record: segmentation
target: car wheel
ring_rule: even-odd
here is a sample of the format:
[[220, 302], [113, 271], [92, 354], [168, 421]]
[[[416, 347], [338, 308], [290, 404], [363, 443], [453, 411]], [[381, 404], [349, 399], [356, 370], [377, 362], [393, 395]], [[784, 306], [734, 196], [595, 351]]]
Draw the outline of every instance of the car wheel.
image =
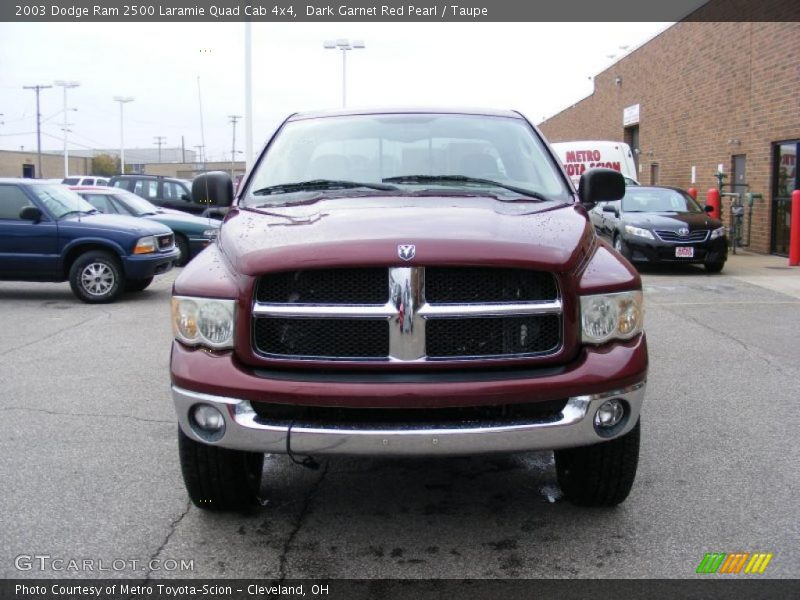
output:
[[175, 244], [179, 251], [179, 256], [176, 261], [176, 265], [180, 267], [184, 266], [189, 263], [190, 257], [190, 250], [188, 240], [184, 236], [180, 234], [175, 234]]
[[126, 292], [139, 292], [145, 290], [152, 282], [154, 278], [152, 277], [142, 279], [132, 279], [126, 280], [125, 287]]
[[211, 511], [223, 511], [243, 509], [255, 504], [261, 484], [264, 454], [233, 450], [205, 444], [195, 441], [178, 429], [178, 435], [180, 463], [186, 489], [193, 504], [199, 508]]
[[87, 303], [106, 303], [115, 301], [124, 290], [120, 263], [117, 258], [108, 252], [102, 251], [88, 251], [78, 257], [71, 266], [69, 274], [69, 279], [72, 291], [79, 299]]
[[723, 270], [724, 266], [724, 261], [723, 262], [705, 263], [704, 266], [708, 273], [713, 274], [719, 273]]
[[640, 441], [640, 422], [628, 433], [615, 439], [590, 446], [560, 450], [555, 451], [555, 458], [558, 482], [566, 498], [576, 505], [585, 506], [614, 506], [624, 501], [630, 493], [637, 471]]
[[629, 261], [631, 257], [630, 251], [627, 245], [623, 240], [621, 235], [617, 234], [614, 238], [613, 245], [616, 251]]

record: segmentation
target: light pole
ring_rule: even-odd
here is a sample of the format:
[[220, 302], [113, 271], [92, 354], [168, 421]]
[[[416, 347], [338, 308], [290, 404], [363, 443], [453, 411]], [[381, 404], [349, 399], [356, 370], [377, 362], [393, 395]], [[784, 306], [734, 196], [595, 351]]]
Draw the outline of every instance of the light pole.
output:
[[123, 107], [125, 103], [132, 102], [135, 98], [128, 96], [114, 96], [113, 100], [120, 103], [120, 174], [125, 174], [124, 147], [124, 139], [123, 116]]
[[364, 49], [365, 45], [363, 41], [359, 40], [355, 40], [351, 41], [343, 38], [334, 41], [330, 40], [324, 41], [323, 46], [326, 49], [337, 49], [341, 50], [342, 56], [342, 108], [346, 107], [346, 56], [348, 51], [356, 49]]
[[240, 115], [229, 115], [230, 122], [232, 125], [232, 140], [231, 163], [231, 177], [235, 176], [234, 175], [235, 163], [235, 156], [237, 152], [235, 147], [236, 145], [236, 125], [238, 120], [242, 118]]
[[64, 137], [63, 141], [64, 163], [64, 178], [67, 178], [69, 169], [68, 146], [67, 140], [68, 136], [68, 128], [67, 115], [68, 111], [67, 104], [67, 89], [74, 88], [80, 86], [80, 82], [74, 81], [56, 80], [53, 85], [63, 88], [63, 100], [64, 106], [63, 129]]

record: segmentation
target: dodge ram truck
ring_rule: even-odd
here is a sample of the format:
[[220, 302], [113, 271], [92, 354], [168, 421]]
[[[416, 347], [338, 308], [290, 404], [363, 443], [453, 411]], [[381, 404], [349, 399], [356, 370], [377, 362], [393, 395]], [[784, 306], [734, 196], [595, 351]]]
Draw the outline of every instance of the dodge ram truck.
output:
[[636, 475], [648, 361], [640, 277], [629, 263], [596, 235], [586, 213], [598, 202], [622, 198], [626, 187], [620, 173], [606, 168], [585, 171], [576, 190], [538, 129], [514, 111], [405, 109], [293, 114], [278, 127], [234, 195], [231, 178], [219, 171], [202, 175], [193, 181], [193, 200], [229, 209], [217, 239], [184, 269], [173, 285], [171, 389], [178, 420], [178, 447], [184, 481], [191, 501], [202, 509], [231, 511], [255, 501], [260, 491], [264, 453], [287, 453], [295, 461], [314, 466], [314, 457], [326, 455], [439, 456], [554, 450], [557, 479], [566, 499], [583, 506], [615, 506], [628, 496]]

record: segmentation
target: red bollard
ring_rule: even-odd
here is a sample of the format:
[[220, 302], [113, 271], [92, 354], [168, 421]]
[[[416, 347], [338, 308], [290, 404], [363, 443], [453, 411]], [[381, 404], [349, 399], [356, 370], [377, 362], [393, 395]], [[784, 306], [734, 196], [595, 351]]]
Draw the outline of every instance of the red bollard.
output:
[[695, 200], [697, 199], [698, 191], [695, 187], [689, 187], [687, 191], [690, 196]]
[[721, 202], [720, 195], [719, 191], [715, 188], [710, 188], [707, 193], [707, 199], [706, 204], [713, 208], [712, 212], [708, 214], [713, 218], [718, 219], [722, 218], [721, 217]]
[[800, 266], [800, 190], [795, 190], [792, 192], [791, 209], [790, 239], [789, 250], [789, 266]]

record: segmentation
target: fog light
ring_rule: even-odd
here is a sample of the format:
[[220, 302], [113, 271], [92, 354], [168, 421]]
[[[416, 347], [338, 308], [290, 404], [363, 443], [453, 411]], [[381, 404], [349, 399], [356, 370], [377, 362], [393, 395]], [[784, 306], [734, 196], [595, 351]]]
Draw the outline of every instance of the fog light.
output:
[[225, 428], [225, 423], [223, 415], [215, 408], [209, 405], [200, 404], [195, 407], [192, 414], [193, 419], [196, 425], [205, 432], [212, 434], [220, 433]]
[[617, 425], [622, 419], [624, 415], [624, 407], [621, 401], [617, 399], [612, 399], [605, 402], [597, 409], [594, 420], [595, 427], [599, 428], [608, 429]]

